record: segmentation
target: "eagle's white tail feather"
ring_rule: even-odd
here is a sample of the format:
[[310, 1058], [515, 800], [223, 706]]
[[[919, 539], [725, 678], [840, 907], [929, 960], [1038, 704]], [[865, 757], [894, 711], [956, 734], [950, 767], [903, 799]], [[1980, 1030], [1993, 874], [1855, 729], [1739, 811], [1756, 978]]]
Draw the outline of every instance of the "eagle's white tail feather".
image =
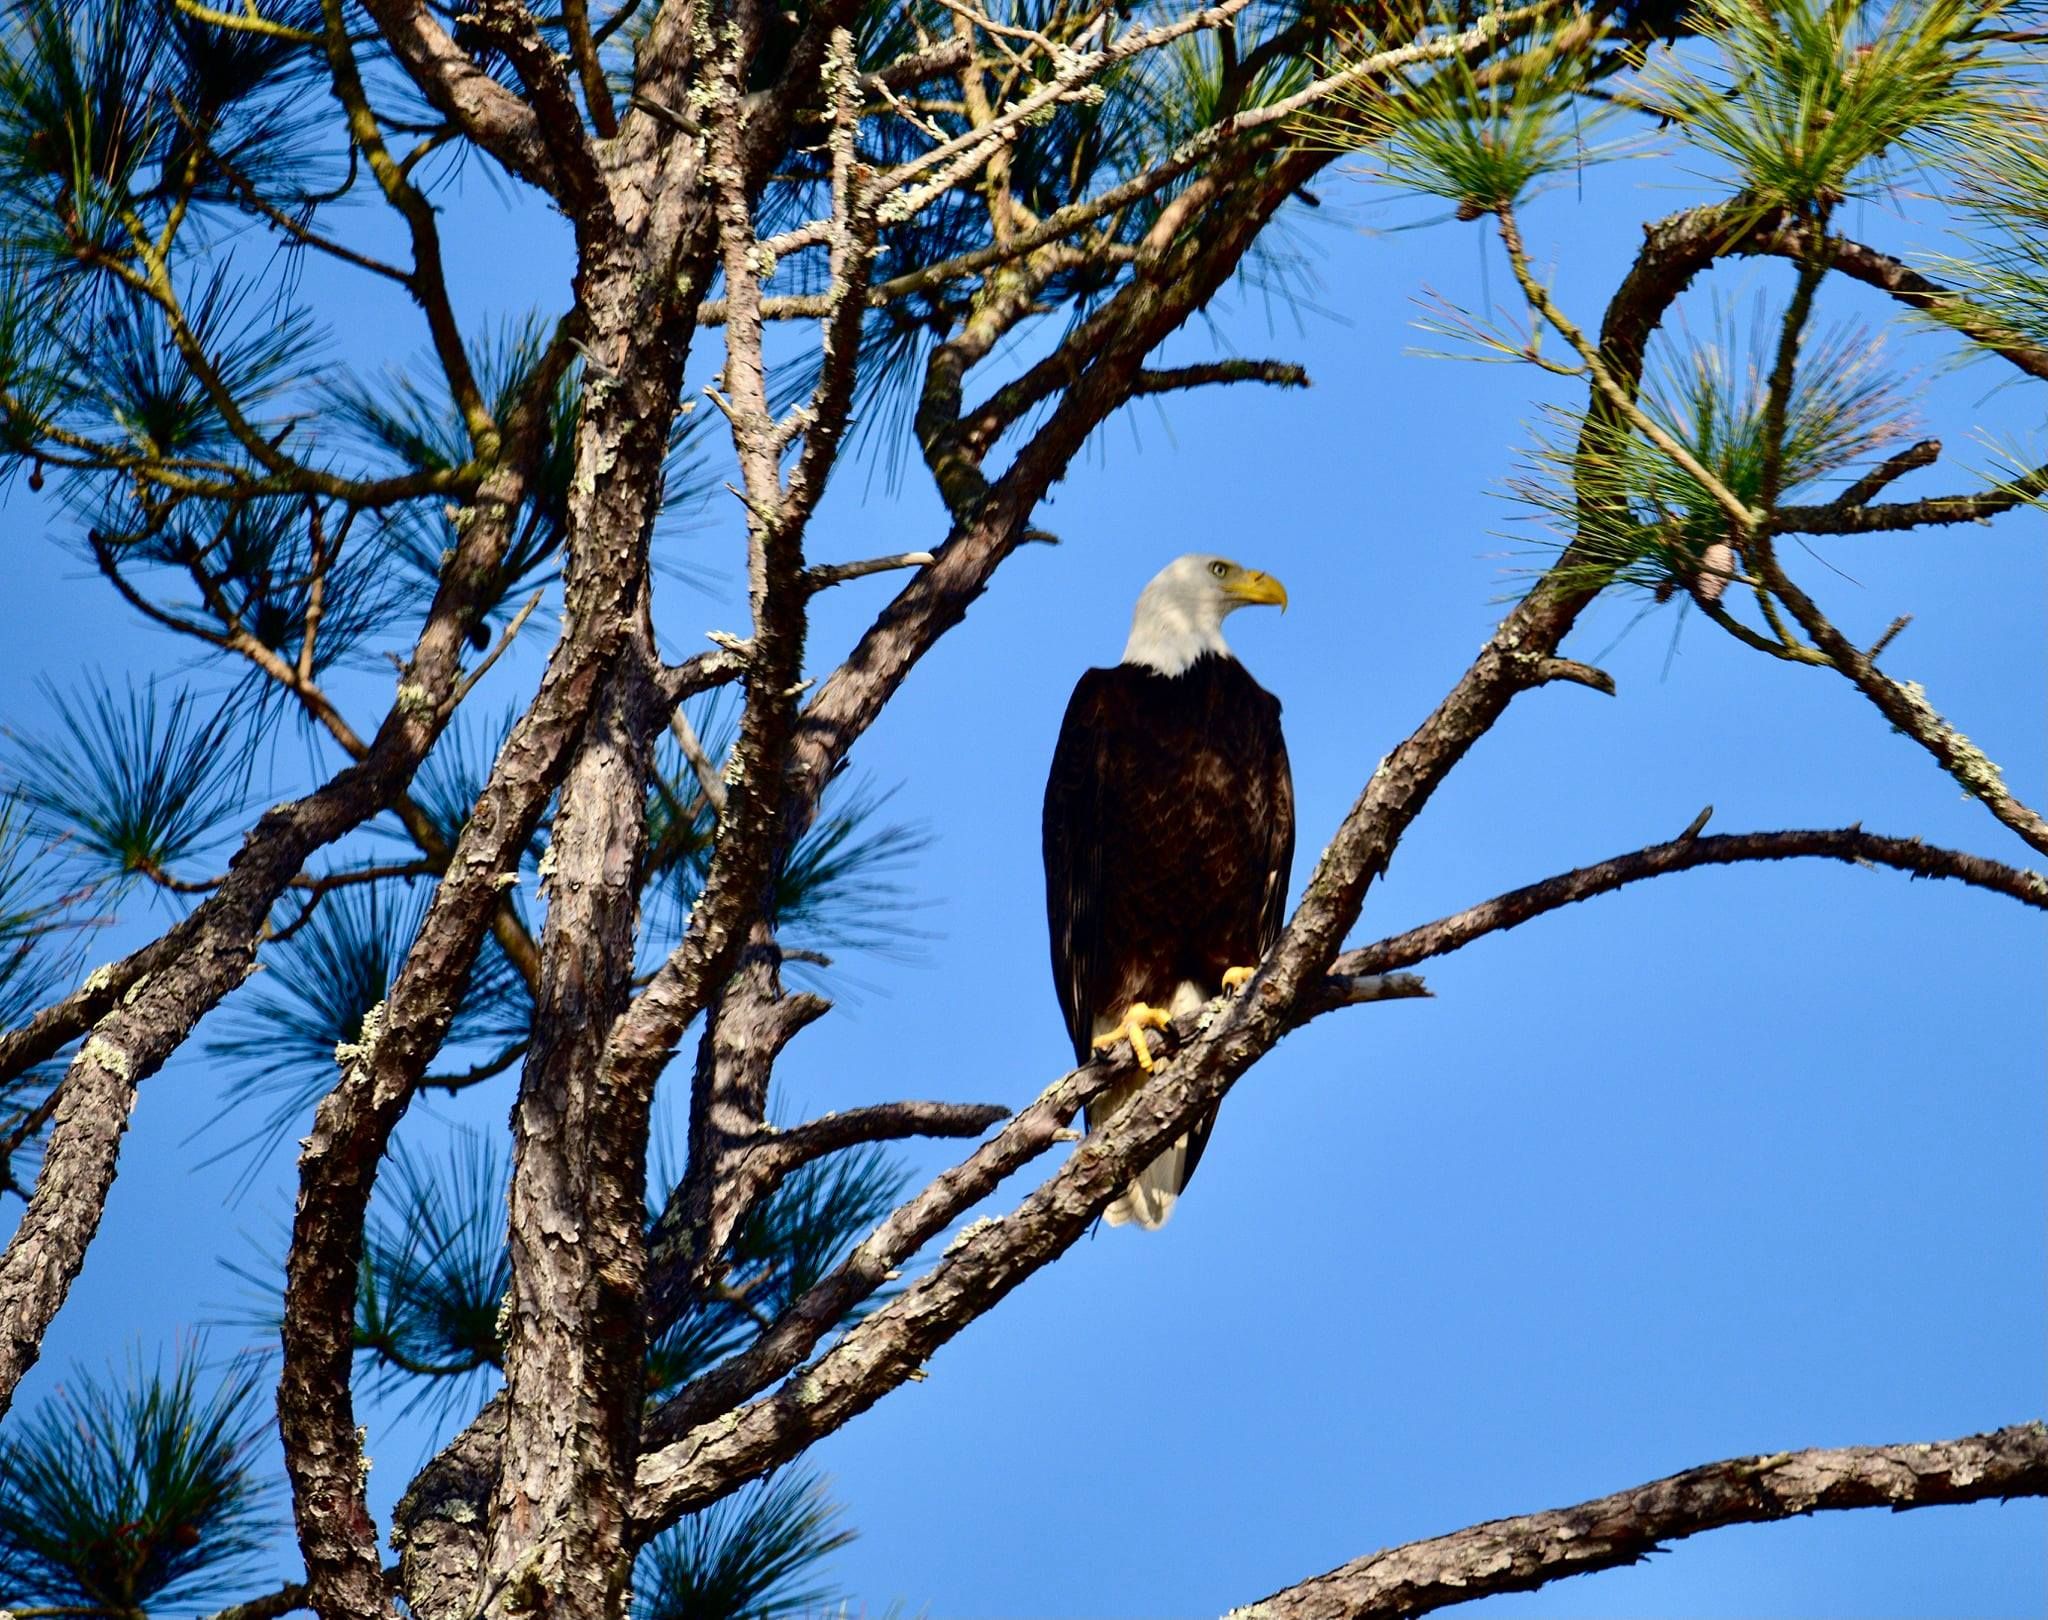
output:
[[1104, 1220], [1114, 1227], [1135, 1221], [1142, 1230], [1155, 1230], [1164, 1225], [1171, 1213], [1186, 1179], [1187, 1136], [1183, 1135], [1166, 1151], [1153, 1160], [1104, 1212]]
[[[1189, 1135], [1183, 1134], [1127, 1185], [1122, 1195], [1105, 1209], [1102, 1216], [1111, 1227], [1135, 1222], [1142, 1230], [1156, 1230], [1165, 1224], [1188, 1178]], [[1139, 1074], [1110, 1088], [1085, 1111], [1091, 1132], [1119, 1110], [1142, 1085], [1145, 1077]], [[1171, 1016], [1180, 1017], [1201, 1007], [1209, 998], [1200, 985], [1184, 981], [1176, 986], [1167, 1009]], [[1098, 1038], [1120, 1027], [1117, 1020], [1097, 1019], [1094, 1033]]]
[[[1189, 1139], [1184, 1133], [1127, 1185], [1122, 1195], [1105, 1209], [1103, 1219], [1114, 1227], [1134, 1222], [1143, 1230], [1156, 1230], [1165, 1223], [1185, 1183]], [[1089, 1130], [1093, 1130], [1119, 1110], [1143, 1082], [1141, 1076], [1113, 1087], [1087, 1109]]]

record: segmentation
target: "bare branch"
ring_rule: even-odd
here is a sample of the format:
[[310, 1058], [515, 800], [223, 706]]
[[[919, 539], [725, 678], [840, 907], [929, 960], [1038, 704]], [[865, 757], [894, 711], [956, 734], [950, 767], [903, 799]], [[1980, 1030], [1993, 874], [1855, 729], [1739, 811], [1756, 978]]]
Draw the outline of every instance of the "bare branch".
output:
[[269, 1594], [224, 1608], [209, 1616], [206, 1620], [275, 1620], [308, 1606], [307, 1588], [302, 1581], [288, 1584]]
[[[258, 213], [275, 228], [297, 242], [380, 277], [406, 285], [410, 276], [406, 270], [356, 250], [313, 229], [310, 224], [295, 218], [273, 205], [231, 161], [209, 145], [206, 156], [229, 180], [245, 206]], [[321, 35], [308, 36], [314, 44], [321, 44]], [[351, 162], [356, 158], [357, 148], [350, 147]], [[203, 132], [195, 131], [195, 136], [203, 137]]]
[[1305, 369], [1297, 364], [1275, 361], [1228, 360], [1167, 369], [1142, 371], [1135, 380], [1133, 392], [1139, 395], [1149, 395], [1218, 383], [1257, 382], [1285, 387], [1308, 388], [1311, 382]]
[[1337, 974], [1329, 978], [1319, 996], [1318, 1005], [1337, 1006], [1365, 1005], [1387, 1000], [1431, 998], [1433, 994], [1423, 979], [1412, 974], [1399, 973], [1383, 975], [1376, 974], [1348, 977]]
[[864, 91], [901, 90], [932, 79], [950, 75], [966, 64], [972, 53], [970, 40], [955, 36], [920, 50], [863, 77], [861, 83]]
[[2039, 909], [2048, 909], [2048, 877], [1972, 854], [1864, 831], [1858, 826], [1828, 830], [1801, 830], [1698, 836], [1699, 824], [1674, 840], [1621, 855], [1514, 890], [1453, 915], [1338, 956], [1330, 971], [1342, 975], [1387, 973], [1457, 950], [1489, 934], [1518, 926], [1541, 915], [1642, 880], [1697, 867], [1804, 858], [1830, 859], [1853, 864], [1889, 866], [1917, 877], [1950, 879], [1997, 892]]
[[914, 551], [848, 563], [812, 565], [805, 571], [805, 580], [808, 588], [815, 591], [852, 580], [884, 572], [929, 566], [936, 560], [932, 552]]
[[915, 1137], [974, 1137], [1011, 1114], [1009, 1108], [1000, 1105], [921, 1101], [898, 1101], [830, 1113], [778, 1133], [756, 1151], [785, 1175], [824, 1156], [861, 1144]]
[[1896, 617], [1864, 655], [1867, 661], [1874, 665], [1883, 653], [1890, 645], [1912, 622], [1912, 615], [1901, 615]]
[[1528, 665], [1533, 684], [1561, 683], [1580, 685], [1613, 697], [1617, 689], [1612, 676], [1607, 672], [1580, 661], [1554, 656], [1535, 657]]
[[1920, 441], [1894, 454], [1846, 488], [1834, 504], [1844, 508], [1865, 507], [1894, 482], [1911, 472], [1932, 464], [1942, 454], [1941, 440], [1929, 439]]
[[1228, 1620], [1397, 1620], [1504, 1592], [1528, 1591], [1564, 1577], [1636, 1564], [1669, 1542], [1733, 1524], [1772, 1522], [1824, 1511], [1875, 1508], [1897, 1510], [2048, 1495], [2048, 1428], [2030, 1423], [1944, 1442], [1786, 1452], [1717, 1462], [1568, 1508], [1504, 1519], [1377, 1553], [1233, 1611]]
[[459, 684], [451, 700], [451, 710], [463, 702], [510, 647], [527, 621], [540, 604], [545, 592], [536, 589], [510, 619], [494, 645]]
[[682, 706], [678, 704], [673, 707], [670, 716], [670, 730], [694, 774], [705, 800], [717, 815], [722, 816], [726, 805], [726, 792], [716, 764], [709, 756]]
[[830, 1009], [822, 997], [786, 994], [779, 977], [782, 954], [765, 922], [756, 922], [737, 968], [708, 1007], [691, 1083], [687, 1169], [649, 1234], [648, 1315], [652, 1331], [660, 1331], [718, 1282], [729, 1240], [747, 1214], [772, 1187], [770, 1180], [746, 1174], [752, 1151], [768, 1137], [767, 1110], [774, 1065], [790, 1040]]
[[461, 1072], [425, 1075], [417, 1082], [422, 1089], [438, 1090], [452, 1094], [509, 1070], [525, 1056], [530, 1047], [530, 1041], [523, 1039], [509, 1044], [492, 1057]]
[[586, 0], [562, 0], [562, 18], [571, 43], [571, 53], [592, 123], [600, 138], [608, 140], [617, 134], [616, 111], [591, 29]]
[[1023, 99], [1005, 107], [988, 122], [940, 144], [869, 182], [864, 193], [888, 224], [910, 219], [973, 173], [1022, 128], [1061, 103], [1075, 98], [1115, 64], [1161, 47], [1190, 34], [1220, 28], [1246, 6], [1250, 0], [1222, 0], [1219, 4], [1146, 28], [1132, 29], [1098, 50], [1055, 57], [1056, 70]]
[[1896, 681], [1876, 668], [1869, 657], [1844, 635], [1781, 567], [1766, 536], [1751, 535], [1751, 558], [1771, 594], [1784, 603], [1797, 623], [1836, 670], [1857, 687], [1892, 725], [1923, 747], [1964, 790], [2037, 851], [2048, 853], [2048, 820], [2010, 792], [1996, 763], [1939, 714], [1917, 683]]
[[[264, 1595], [229, 1606], [206, 1616], [204, 1620], [281, 1620], [282, 1616], [310, 1607], [308, 1588], [304, 1582], [292, 1582]], [[392, 1564], [385, 1569], [384, 1576], [387, 1589], [395, 1593], [399, 1590], [400, 1567]], [[24, 1612], [18, 1609], [14, 1613], [19, 1616]]]
[[[550, 161], [550, 191], [565, 210], [585, 231], [611, 212], [608, 185], [576, 104], [575, 90], [565, 61], [542, 36], [537, 20], [520, 0], [473, 0], [464, 19], [501, 51], [513, 67], [526, 93], [525, 101]], [[609, 124], [615, 134], [614, 114], [593, 45], [576, 65], [596, 87], [590, 106], [592, 122], [603, 136]], [[421, 85], [432, 97], [432, 85]]]
[[1838, 535], [1887, 532], [1983, 522], [2024, 505], [2037, 504], [2048, 491], [2048, 467], [2036, 468], [1992, 489], [1971, 494], [1928, 497], [1911, 501], [1859, 506], [1845, 498], [1825, 505], [1781, 507], [1773, 514], [1770, 529], [1775, 533]]
[[[2000, 324], [1994, 316], [1891, 256], [1841, 235], [1827, 235], [1823, 246], [1830, 269], [1884, 292], [1906, 306], [1927, 315], [2029, 375], [2048, 380], [2048, 353]], [[1737, 255], [1766, 255], [1802, 260], [1812, 256], [1818, 246], [1813, 227], [1788, 222], [1744, 232], [1728, 246]]]

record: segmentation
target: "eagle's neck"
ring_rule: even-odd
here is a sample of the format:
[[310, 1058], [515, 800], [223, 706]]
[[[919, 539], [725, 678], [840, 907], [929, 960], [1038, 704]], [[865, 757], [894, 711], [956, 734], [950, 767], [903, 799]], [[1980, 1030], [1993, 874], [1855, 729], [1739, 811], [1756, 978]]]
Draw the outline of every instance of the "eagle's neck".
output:
[[1121, 662], [1141, 666], [1167, 676], [1179, 676], [1203, 656], [1231, 657], [1230, 650], [1222, 634], [1219, 606], [1206, 599], [1191, 601], [1156, 581], [1141, 594]]

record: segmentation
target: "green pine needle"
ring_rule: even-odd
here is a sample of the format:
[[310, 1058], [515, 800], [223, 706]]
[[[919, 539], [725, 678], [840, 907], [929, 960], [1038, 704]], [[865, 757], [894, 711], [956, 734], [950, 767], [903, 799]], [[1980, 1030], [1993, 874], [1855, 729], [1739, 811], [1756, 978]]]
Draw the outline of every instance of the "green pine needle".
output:
[[147, 88], [161, 40], [161, 24], [148, 8], [118, 1], [93, 7], [32, 0], [12, 14], [0, 39], [0, 229], [12, 243], [33, 244], [51, 258], [66, 254], [78, 243], [118, 244], [123, 237], [118, 214], [136, 189], [169, 110]]
[[[728, 1248], [727, 1296], [708, 1300], [681, 1317], [654, 1346], [649, 1357], [648, 1384], [650, 1394], [673, 1388], [723, 1359], [790, 1306], [832, 1268], [896, 1206], [909, 1185], [908, 1171], [883, 1148], [864, 1145], [807, 1166], [789, 1178], [745, 1220]], [[854, 1321], [894, 1293], [886, 1288], [855, 1309], [845, 1320]], [[658, 1162], [649, 1189], [673, 1182]]]
[[731, 1245], [734, 1285], [771, 1316], [792, 1305], [898, 1204], [910, 1184], [907, 1170], [883, 1147], [865, 1146], [832, 1155], [794, 1174], [742, 1224]]
[[218, 840], [245, 799], [251, 766], [248, 750], [234, 744], [242, 721], [237, 706], [183, 690], [160, 701], [158, 686], [128, 684], [125, 703], [109, 680], [92, 679], [82, 697], [68, 698], [46, 682], [42, 689], [58, 715], [59, 736], [13, 736], [7, 768], [14, 796], [27, 808], [36, 831], [56, 844], [60, 856], [92, 877], [125, 888], [143, 874], [165, 873]]
[[0, 1029], [12, 1029], [32, 1015], [47, 999], [69, 957], [53, 958], [57, 945], [73, 927], [71, 896], [52, 890], [45, 849], [34, 831], [32, 813], [14, 797], [0, 797]]
[[272, 1488], [251, 1465], [269, 1430], [268, 1404], [256, 1369], [246, 1362], [233, 1367], [209, 1392], [202, 1392], [198, 1348], [187, 1344], [169, 1371], [132, 1360], [125, 1378], [78, 1374], [0, 1439], [0, 1599], [12, 1606], [43, 1605], [138, 1619], [146, 1608], [209, 1607], [239, 1592], [273, 1535]]
[[[1481, 71], [1463, 56], [1393, 75], [1390, 84], [1367, 80], [1336, 95], [1327, 106], [1296, 121], [1307, 142], [1348, 151], [1372, 150], [1379, 175], [1397, 187], [1455, 202], [1463, 219], [1518, 204], [1554, 177], [1621, 154], [1625, 144], [1590, 141], [1617, 115], [1615, 107], [1585, 98], [1598, 66], [1578, 17], [1561, 16], [1541, 24], [1517, 44], [1514, 71]], [[1380, 47], [1376, 35], [1353, 41], [1348, 56], [1370, 56]]]
[[[490, 719], [480, 715], [474, 702], [458, 710], [455, 719], [436, 742], [413, 781], [411, 792], [414, 801], [424, 810], [442, 841], [452, 849], [481, 795], [493, 767], [518, 718], [518, 710], [509, 706]], [[537, 829], [524, 853], [528, 862], [537, 862], [545, 847], [545, 829]], [[378, 828], [410, 847], [411, 837], [395, 826]]]
[[[1963, 252], [1928, 256], [1922, 261], [1930, 274], [1969, 301], [1971, 322], [1985, 322], [2027, 346], [2048, 347], [2048, 103], [2038, 99], [2031, 109], [1995, 130], [1976, 133], [1954, 144], [1953, 165], [1959, 179], [1956, 198]], [[1952, 327], [1961, 319], [1952, 304], [1942, 304], [1920, 313], [1927, 323]]]
[[[73, 364], [79, 372], [87, 428], [127, 442], [133, 449], [153, 459], [207, 451], [233, 453], [235, 443], [213, 397], [180, 356], [161, 306], [127, 290], [108, 298], [98, 321], [65, 335]], [[293, 387], [319, 348], [318, 336], [304, 313], [256, 301], [252, 285], [235, 283], [222, 262], [181, 295], [186, 322], [220, 380], [244, 414], [260, 424], [262, 406]]]
[[504, 1222], [507, 1170], [498, 1137], [463, 1130], [445, 1149], [428, 1159], [402, 1143], [394, 1152], [365, 1236], [357, 1304], [356, 1343], [368, 1362], [369, 1389], [406, 1393], [405, 1410], [425, 1404], [445, 1413], [480, 1388], [479, 1375], [501, 1366], [500, 1310], [512, 1283]]
[[[1557, 412], [1529, 454], [1526, 470], [1509, 483], [1509, 492], [1546, 518], [1559, 539], [1576, 539], [1597, 576], [1658, 591], [1692, 577], [1706, 548], [1728, 538], [1728, 516], [1716, 499], [1661, 451], [1624, 425], [1604, 422], [1587, 459], [1581, 445], [1587, 419], [1578, 412]], [[1760, 499], [1765, 465], [1764, 406], [1779, 320], [1760, 306], [1747, 324], [1748, 338], [1724, 311], [1710, 339], [1661, 335], [1645, 373], [1642, 403], [1646, 412], [1745, 503]], [[1803, 347], [1786, 407], [1780, 493], [1788, 499], [1877, 456], [1910, 430], [1909, 389], [1885, 367], [1882, 344], [1860, 328], [1844, 327], [1811, 336]]]
[[[581, 384], [580, 362], [568, 368], [547, 398], [545, 432], [506, 555], [484, 583], [485, 623], [503, 623], [530, 592], [555, 582], [567, 529]], [[466, 465], [471, 453], [468, 430], [435, 362], [421, 368], [435, 380], [425, 385], [411, 373], [394, 372], [376, 389], [348, 379], [332, 389], [328, 402], [336, 418], [363, 446], [401, 471], [443, 471]], [[499, 423], [505, 422], [530, 385], [554, 337], [552, 326], [536, 315], [503, 322], [472, 356], [479, 386]], [[446, 555], [456, 542], [445, 499], [435, 498], [396, 508], [378, 517], [374, 536], [387, 557], [406, 575], [422, 603], [437, 586]], [[679, 416], [673, 425], [663, 476], [662, 514], [673, 521], [703, 507], [715, 487], [690, 440], [693, 417]]]
[[[304, 928], [264, 952], [267, 971], [230, 1009], [205, 1050], [228, 1063], [232, 1073], [217, 1121], [256, 1113], [255, 1122], [226, 1151], [255, 1147], [251, 1166], [306, 1113], [334, 1081], [337, 1048], [358, 1042], [368, 1013], [383, 1001], [417, 934], [433, 892], [432, 883], [416, 880], [344, 887], [325, 896]], [[450, 1044], [474, 1042], [494, 1050], [525, 1036], [532, 1014], [525, 984], [492, 939], [487, 938], [450, 1027]]]
[[[315, 55], [299, 46], [195, 20], [169, 0], [111, 0], [95, 6], [33, 0], [12, 8], [0, 30], [0, 238], [14, 246], [33, 246], [56, 268], [88, 246], [119, 256], [128, 248], [124, 214], [156, 226], [180, 193], [202, 210], [241, 209], [244, 194], [220, 163], [283, 207], [299, 206], [312, 188], [331, 183], [333, 158], [318, 149], [319, 120], [304, 117], [307, 100], [325, 97]], [[318, 0], [287, 0], [265, 11], [288, 26], [318, 26]]]
[[[16, 801], [0, 797], [0, 1029], [18, 1028], [74, 979], [80, 966], [77, 942], [85, 923], [72, 912], [79, 897], [54, 888], [45, 849], [33, 830], [29, 813]], [[65, 1065], [57, 1061], [33, 1065], [0, 1088], [0, 1143], [12, 1147], [0, 1169], [0, 1183], [17, 1190], [28, 1182], [25, 1163], [46, 1129], [52, 1090], [61, 1081]]]
[[[896, 878], [904, 863], [930, 843], [930, 835], [914, 825], [878, 821], [889, 795], [862, 783], [828, 788], [824, 810], [794, 848], [777, 883], [775, 925], [787, 945], [802, 949], [900, 951], [915, 936], [906, 919], [913, 902]], [[664, 739], [649, 797], [649, 883], [662, 903], [650, 912], [662, 942], [681, 933], [707, 874], [716, 817], [673, 739]], [[698, 705], [693, 726], [713, 762], [721, 768], [732, 743], [733, 726], [727, 710], [715, 697]]]
[[2017, 85], [2003, 58], [1976, 37], [2007, 7], [1995, 0], [1896, 0], [1882, 8], [1860, 0], [1698, 0], [1693, 26], [1716, 50], [1703, 65], [1690, 53], [1668, 57], [1646, 76], [1646, 99], [1695, 145], [1721, 158], [1758, 209], [1824, 207], [1887, 179], [1886, 170], [2003, 123]]
[[840, 1508], [830, 1500], [820, 1477], [799, 1470], [753, 1485], [673, 1527], [648, 1545], [635, 1568], [634, 1620], [771, 1620], [818, 1610], [837, 1594], [814, 1566], [855, 1539], [853, 1531], [839, 1526]]

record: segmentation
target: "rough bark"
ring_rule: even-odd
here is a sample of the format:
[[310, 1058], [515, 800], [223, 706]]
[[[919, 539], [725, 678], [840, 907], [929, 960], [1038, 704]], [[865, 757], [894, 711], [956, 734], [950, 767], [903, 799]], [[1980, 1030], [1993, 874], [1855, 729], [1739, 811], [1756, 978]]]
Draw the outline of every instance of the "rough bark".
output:
[[699, 1049], [688, 1143], [689, 1174], [679, 1184], [650, 1233], [647, 1306], [651, 1329], [659, 1333], [720, 1280], [720, 1258], [743, 1221], [794, 1172], [830, 1154], [861, 1143], [908, 1138], [975, 1136], [1009, 1113], [1001, 1106], [932, 1102], [896, 1102], [832, 1113], [784, 1131], [767, 1125], [768, 1089], [774, 1061], [795, 1033], [830, 1008], [820, 997], [782, 991], [771, 941], [759, 940], [709, 1011]]
[[[595, 335], [576, 465], [601, 498], [570, 517], [572, 635], [577, 569], [632, 601], [637, 656], [614, 669], [607, 698], [562, 791], [534, 1047], [521, 1083], [512, 1210], [515, 1275], [503, 1410], [459, 1440], [431, 1492], [412, 1494], [399, 1522], [408, 1552], [408, 1602], [431, 1620], [462, 1612], [498, 1590], [515, 1608], [591, 1617], [619, 1612], [630, 1567], [625, 1507], [636, 1452], [646, 1324], [640, 1300], [646, 1107], [673, 1040], [636, 1048], [617, 1039], [632, 981], [640, 858], [652, 741], [667, 719], [645, 614], [649, 532], [686, 349], [720, 227], [742, 222], [808, 93], [779, 95], [753, 109], [742, 134], [738, 96], [764, 14], [745, 7], [717, 56], [695, 66], [726, 89], [718, 145], [680, 137], [662, 121], [630, 116], [608, 149], [606, 223], [580, 220], [579, 305]], [[727, 977], [768, 891], [777, 845], [778, 761], [792, 712], [804, 647], [801, 524], [777, 532], [755, 515], [754, 636], [731, 657], [747, 681], [745, 720], [705, 891], [665, 985], [681, 1028]], [[658, 89], [695, 50], [665, 7], [639, 57], [642, 90]], [[789, 56], [789, 83], [813, 84], [830, 33], [848, 7], [838, 0], [808, 20]], [[484, 1521], [452, 1487], [496, 1478], [487, 1554], [477, 1543]], [[617, 443], [591, 431], [594, 419], [625, 433]], [[471, 1570], [486, 1580], [481, 1592], [456, 1583]], [[492, 1433], [502, 1435], [503, 1476], [493, 1461]]]
[[166, 941], [167, 951], [140, 953], [162, 965], [134, 977], [117, 1006], [101, 1016], [67, 1073], [35, 1191], [0, 1260], [0, 1413], [5, 1411], [21, 1378], [39, 1355], [44, 1333], [81, 1267], [102, 1213], [136, 1090], [185, 1041], [198, 1021], [252, 972], [258, 939], [274, 905], [312, 853], [362, 825], [401, 790], [448, 720], [467, 635], [479, 612], [477, 581], [503, 557], [523, 481], [518, 461], [530, 423], [512, 436], [512, 465], [480, 489], [462, 542], [446, 571], [369, 753], [305, 799], [277, 805], [252, 827], [220, 885]]
[[505, 1365], [508, 1418], [494, 1509], [491, 1563], [505, 1613], [592, 1616], [621, 1614], [631, 1566], [627, 1494], [637, 1452], [647, 1341], [641, 1301], [646, 1143], [652, 1088], [601, 1064], [605, 1034], [629, 995], [638, 929], [651, 743], [665, 717], [638, 647], [618, 664], [563, 784], [551, 840], [535, 1036], [513, 1112], [515, 1157], [510, 1206], [512, 1289], [506, 1316]]
[[361, 1446], [350, 1389], [355, 1304], [365, 1213], [384, 1151], [450, 1021], [501, 889], [500, 876], [515, 865], [555, 788], [601, 673], [602, 662], [586, 644], [566, 643], [539, 700], [508, 741], [396, 983], [334, 1090], [322, 1102], [300, 1160], [301, 1189], [288, 1259], [279, 1414], [312, 1604], [324, 1617], [382, 1612], [384, 1605], [380, 1555], [364, 1496]]
[[1879, 1507], [1895, 1511], [2048, 1494], [2048, 1430], [2031, 1423], [1946, 1442], [1786, 1452], [1713, 1463], [1578, 1505], [1488, 1523], [1374, 1554], [1230, 1612], [1229, 1620], [1399, 1620], [1499, 1593], [1530, 1590], [1567, 1576], [1637, 1564], [1668, 1542], [1732, 1524], [1769, 1522], [1824, 1511]]
[[[577, 465], [594, 471], [571, 490], [564, 629], [537, 697], [501, 754], [386, 1008], [377, 1036], [322, 1105], [301, 1169], [301, 1200], [290, 1259], [281, 1404], [296, 1515], [315, 1607], [326, 1617], [372, 1613], [383, 1603], [374, 1534], [363, 1498], [358, 1441], [348, 1387], [355, 1287], [365, 1212], [379, 1161], [456, 1004], [449, 987], [468, 973], [498, 887], [553, 793], [628, 641], [642, 626], [646, 552], [680, 380], [685, 324], [664, 329], [642, 300], [646, 278], [611, 268], [624, 251], [609, 237], [589, 250], [601, 269], [584, 274], [581, 288], [587, 343], [604, 383], [590, 388], [577, 430]], [[407, 1544], [407, 1600], [435, 1619], [470, 1602], [473, 1593], [412, 1587], [411, 1558], [423, 1572], [458, 1568], [464, 1560], [428, 1538]], [[478, 1535], [484, 1521], [479, 1501], [474, 1522], [455, 1533]], [[490, 892], [491, 907], [478, 906], [480, 884]]]

